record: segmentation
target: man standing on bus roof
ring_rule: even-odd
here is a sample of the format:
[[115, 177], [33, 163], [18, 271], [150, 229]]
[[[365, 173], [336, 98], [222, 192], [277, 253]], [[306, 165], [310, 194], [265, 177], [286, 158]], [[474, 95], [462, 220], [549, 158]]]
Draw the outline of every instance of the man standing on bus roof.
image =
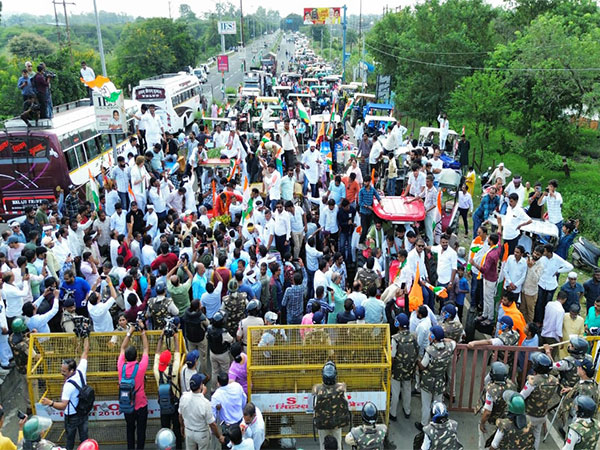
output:
[[127, 166], [124, 156], [121, 155], [117, 157], [117, 166], [113, 168], [111, 172], [113, 180], [116, 182], [116, 188], [121, 201], [122, 206], [127, 210], [129, 205], [129, 198], [128, 191], [130, 179], [130, 170]]
[[[80, 74], [85, 82], [90, 82], [95, 80], [96, 76], [93, 69], [87, 65], [85, 61], [82, 61], [81, 64]], [[89, 87], [87, 87], [87, 93], [90, 99], [90, 105], [93, 106], [93, 100], [92, 89]]]

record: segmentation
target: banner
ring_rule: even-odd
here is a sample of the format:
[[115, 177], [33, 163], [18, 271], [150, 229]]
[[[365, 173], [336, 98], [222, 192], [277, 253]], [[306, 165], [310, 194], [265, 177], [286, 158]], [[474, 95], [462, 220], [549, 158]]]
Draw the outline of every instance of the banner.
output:
[[[300, 412], [313, 413], [313, 404], [312, 393], [258, 393], [251, 395], [251, 401], [259, 408], [262, 413], [272, 413], [279, 412], [296, 413]], [[365, 403], [369, 401], [373, 402], [380, 412], [386, 410], [387, 393], [384, 391], [364, 392], [361, 391], [357, 392], [348, 392], [347, 397], [350, 411], [361, 411]]]
[[122, 134], [127, 133], [127, 121], [126, 112], [124, 106], [124, 97], [121, 91], [117, 91], [121, 94], [113, 101], [107, 101], [107, 99], [96, 92], [93, 92], [93, 102], [96, 121], [96, 129], [99, 133], [114, 134]]
[[[89, 421], [106, 420], [123, 420], [124, 416], [120, 413], [118, 400], [94, 401], [94, 407], [89, 417]], [[60, 411], [50, 407], [45, 406], [40, 403], [36, 403], [36, 414], [45, 417], [49, 417], [54, 422], [64, 422], [64, 411]], [[160, 418], [160, 407], [157, 399], [152, 399], [148, 398], [148, 418]]]
[[331, 7], [329, 8], [304, 8], [304, 12], [303, 16], [305, 25], [341, 24], [341, 8], [337, 7]]

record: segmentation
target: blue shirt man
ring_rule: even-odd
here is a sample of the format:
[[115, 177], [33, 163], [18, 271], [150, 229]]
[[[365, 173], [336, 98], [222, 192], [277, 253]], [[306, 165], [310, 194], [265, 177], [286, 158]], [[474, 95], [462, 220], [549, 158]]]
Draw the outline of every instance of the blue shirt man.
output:
[[375, 198], [379, 201], [381, 201], [381, 198], [376, 189], [371, 186], [370, 181], [370, 177], [367, 177], [364, 182], [365, 185], [360, 189], [359, 194], [358, 202], [359, 206], [359, 210], [361, 214], [372, 214], [373, 199]]
[[29, 78], [27, 70], [24, 69], [22, 72], [22, 76], [18, 79], [18, 83], [17, 84], [19, 89], [20, 89], [23, 96], [24, 100], [30, 95], [36, 95], [31, 84], [31, 79]]
[[567, 301], [563, 305], [565, 312], [569, 312], [571, 304], [579, 304], [580, 300], [584, 293], [583, 285], [577, 282], [577, 272], [569, 272], [568, 276], [568, 280], [561, 288], [567, 295]]
[[74, 276], [72, 271], [69, 270], [64, 272], [64, 280], [60, 287], [60, 297], [64, 299], [67, 293], [71, 293], [77, 309], [84, 308], [86, 307], [86, 298], [91, 288], [88, 282], [82, 278]]
[[329, 185], [330, 197], [334, 200], [337, 205], [340, 205], [342, 200], [346, 197], [346, 190], [345, 186], [341, 181], [341, 176], [337, 175], [334, 182]]

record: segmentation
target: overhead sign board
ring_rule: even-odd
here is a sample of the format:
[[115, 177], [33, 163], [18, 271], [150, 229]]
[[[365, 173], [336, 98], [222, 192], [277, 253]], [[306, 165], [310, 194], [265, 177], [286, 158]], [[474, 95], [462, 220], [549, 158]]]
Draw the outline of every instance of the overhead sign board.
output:
[[228, 72], [229, 68], [228, 55], [218, 55], [217, 58], [217, 67], [219, 72]]
[[304, 12], [303, 16], [305, 25], [340, 24], [341, 22], [341, 8], [337, 7], [330, 7], [328, 8], [304, 8]]
[[385, 102], [389, 102], [391, 90], [391, 76], [387, 75], [378, 75], [377, 77], [376, 94], [379, 101]]
[[124, 105], [124, 98], [122, 90], [114, 102], [109, 101], [104, 97], [93, 91], [93, 98], [94, 110], [96, 121], [96, 128], [99, 133], [118, 134], [127, 133], [127, 122], [126, 111]]
[[235, 34], [237, 33], [236, 28], [236, 22], [234, 21], [219, 21], [218, 24], [218, 33], [221, 34]]

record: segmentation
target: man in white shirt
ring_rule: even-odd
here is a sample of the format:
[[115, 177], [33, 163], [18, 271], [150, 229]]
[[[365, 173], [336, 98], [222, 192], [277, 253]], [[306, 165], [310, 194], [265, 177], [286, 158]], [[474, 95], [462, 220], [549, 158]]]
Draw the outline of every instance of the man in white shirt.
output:
[[261, 411], [252, 402], [248, 402], [244, 408], [243, 415], [244, 413], [244, 419], [243, 424], [245, 427], [244, 437], [252, 439], [254, 446], [254, 450], [260, 450], [262, 445], [265, 440], [265, 423]]
[[109, 288], [110, 294], [110, 298], [105, 301], [101, 301], [100, 296], [97, 292], [91, 292], [89, 296], [87, 305], [90, 318], [91, 318], [95, 332], [110, 332], [114, 331], [113, 321], [110, 313], [110, 309], [115, 303], [117, 294], [110, 276], [106, 276], [105, 279]]
[[110, 181], [105, 184], [105, 211], [106, 215], [110, 217], [115, 211], [115, 205], [122, 202], [121, 198], [118, 192], [114, 187], [112, 181]]
[[512, 180], [508, 184], [504, 190], [504, 194], [508, 197], [510, 194], [514, 193], [518, 195], [518, 204], [522, 206], [525, 200], [525, 187], [523, 186], [521, 177], [519, 175], [515, 175]]
[[263, 190], [267, 193], [270, 200], [270, 206], [273, 211], [276, 205], [277, 201], [281, 199], [281, 177], [280, 173], [276, 169], [275, 163], [271, 161], [268, 165], [264, 171], [263, 169]]
[[150, 203], [154, 205], [154, 210], [158, 218], [165, 218], [167, 213], [166, 200], [168, 197], [169, 191], [167, 182], [164, 187], [164, 189], [161, 180], [157, 179], [153, 179], [152, 186], [149, 190], [148, 195]]
[[272, 213], [268, 208], [264, 214], [265, 221], [263, 225], [262, 224], [261, 244], [265, 246], [267, 249], [271, 248], [274, 241], [274, 237], [275, 221], [273, 220]]
[[314, 142], [310, 141], [308, 145], [309, 151], [304, 152], [302, 156], [302, 160], [303, 166], [305, 170], [305, 175], [307, 179], [311, 189], [311, 195], [316, 198], [318, 195], [317, 183], [319, 178], [319, 165], [322, 161], [321, 159], [320, 152], [316, 151], [316, 146]]
[[361, 119], [358, 119], [355, 127], [354, 128], [354, 135], [357, 145], [360, 141], [364, 133], [364, 127]]
[[131, 185], [134, 196], [138, 206], [141, 211], [145, 211], [146, 200], [147, 196], [147, 187], [151, 178], [144, 165], [145, 161], [145, 156], [137, 156], [135, 160], [135, 166], [131, 168]]
[[150, 265], [156, 259], [157, 255], [152, 244], [154, 239], [148, 234], [144, 236], [144, 244], [141, 250], [141, 261], [143, 266]]
[[178, 190], [171, 192], [167, 198], [167, 207], [173, 209], [177, 212], [178, 216], [182, 216], [181, 215], [184, 209], [185, 203], [185, 199], [186, 189], [181, 186]]
[[383, 147], [380, 140], [377, 135], [373, 135], [373, 144], [369, 156], [369, 170], [370, 174], [374, 169], [377, 174], [379, 162], [382, 157], [383, 153]]
[[[408, 292], [413, 283], [421, 280], [428, 281], [427, 270], [425, 264], [424, 255], [425, 243], [422, 238], [418, 238], [414, 247], [408, 254], [405, 265], [401, 272], [401, 280], [406, 283]], [[425, 287], [422, 287], [422, 291], [424, 296], [424, 304], [433, 309], [434, 306], [433, 301], [433, 297], [430, 290]], [[415, 280], [416, 276], [417, 266], [419, 269], [419, 280]]]
[[489, 178], [490, 182], [490, 183], [495, 184], [496, 181], [499, 177], [502, 181], [502, 186], [506, 185], [506, 179], [512, 175], [512, 172], [504, 167], [504, 163], [502, 161], [498, 166], [492, 173]]
[[161, 139], [167, 140], [164, 134], [164, 128], [161, 120], [159, 116], [155, 114], [156, 109], [154, 105], [149, 105], [149, 112], [143, 115], [141, 120], [144, 124], [146, 131], [146, 140], [149, 149], [153, 148], [155, 143], [161, 144]]
[[290, 128], [290, 121], [288, 117], [284, 121], [284, 125], [283, 129], [280, 133], [281, 138], [281, 142], [284, 154], [286, 167], [288, 169], [292, 169], [295, 164], [295, 155], [297, 152], [298, 144], [294, 129]]
[[243, 150], [239, 136], [234, 128], [230, 128], [230, 132], [224, 147], [221, 151], [221, 155], [231, 159], [237, 159], [241, 157], [241, 153]]
[[217, 124], [215, 128], [215, 132], [213, 133], [213, 137], [214, 147], [217, 149], [225, 147], [225, 146], [227, 142], [227, 137], [226, 133], [222, 130], [221, 124]]
[[447, 234], [443, 234], [440, 239], [440, 244], [432, 247], [432, 252], [437, 254], [437, 265], [438, 285], [446, 287], [448, 291], [453, 290], [453, 282], [455, 278], [458, 261], [457, 252], [449, 246], [449, 242], [450, 238]]
[[440, 149], [445, 151], [447, 137], [449, 132], [449, 122], [446, 113], [442, 113], [438, 115], [437, 119], [439, 123], [440, 129], [440, 137], [439, 135], [440, 143]]
[[426, 182], [426, 178], [425, 174], [421, 171], [419, 166], [420, 165], [416, 164], [411, 167], [412, 172], [407, 181], [407, 187], [404, 195], [408, 195], [416, 198], [420, 198], [424, 197], [424, 194]]
[[291, 236], [291, 221], [290, 214], [284, 210], [283, 200], [277, 201], [275, 210], [272, 215], [273, 216], [274, 226], [273, 230], [274, 234], [276, 248], [283, 257], [289, 250], [289, 243]]
[[325, 207], [321, 211], [320, 223], [322, 223], [323, 231], [329, 234], [329, 236], [327, 240], [331, 240], [337, 249], [337, 242], [339, 229], [337, 219], [338, 207], [333, 199], [329, 199]]
[[547, 189], [543, 192], [541, 198], [537, 201], [540, 206], [547, 204], [548, 221], [556, 225], [559, 233], [559, 238], [563, 236], [562, 225], [563, 220], [562, 211], [562, 197], [560, 193], [556, 191], [559, 183], [554, 179], [549, 181]]
[[557, 274], [569, 272], [573, 269], [573, 265], [563, 259], [559, 255], [554, 254], [554, 250], [552, 244], [546, 244], [544, 247], [544, 252], [539, 261], [543, 268], [538, 283], [538, 298], [536, 303], [534, 321], [538, 323], [543, 323], [546, 304], [552, 300], [555, 291], [558, 286], [557, 278]]
[[520, 205], [518, 196], [515, 192], [509, 195], [509, 206], [507, 209], [506, 213], [501, 220], [502, 228], [502, 237], [504, 242], [508, 244], [508, 253], [512, 254], [518, 243], [521, 232], [520, 229], [525, 226], [531, 223], [532, 219], [528, 216]]
[[443, 161], [440, 159], [441, 151], [436, 149], [434, 152], [433, 158], [429, 161], [432, 167], [432, 172], [434, 176], [434, 186], [437, 188], [439, 185], [439, 181], [443, 167]]
[[516, 294], [520, 294], [526, 277], [528, 268], [527, 261], [523, 257], [525, 250], [522, 246], [518, 245], [515, 249], [513, 254], [509, 256], [503, 267], [503, 274], [504, 282], [503, 286], [504, 290]]
[[[96, 76], [93, 69], [87, 65], [85, 61], [82, 61], [81, 64], [80, 74], [82, 79], [86, 82], [91, 82], [95, 80]], [[93, 98], [92, 89], [89, 87], [87, 87], [87, 93], [90, 100], [90, 105], [93, 105]]]
[[[436, 230], [441, 230], [441, 221], [439, 216], [439, 212], [437, 207], [438, 191], [434, 185], [434, 177], [429, 173], [426, 178], [426, 184], [424, 194], [424, 204], [425, 214], [426, 214], [424, 223], [425, 227], [425, 231], [429, 245], [433, 245], [437, 241]], [[413, 201], [417, 198], [414, 198], [409, 201]]]
[[[543, 322], [543, 326], [541, 331], [542, 343], [551, 345], [561, 341], [562, 339], [563, 321], [565, 316], [564, 305], [568, 297], [566, 292], [560, 291], [557, 296], [556, 300], [548, 302], [545, 308], [545, 313]], [[556, 358], [558, 351], [557, 347], [553, 352], [553, 357]]]
[[144, 217], [144, 221], [146, 225], [145, 232], [153, 239], [155, 238], [158, 230], [158, 217], [155, 211], [155, 208], [153, 204], [147, 204], [147, 211]]
[[115, 208], [115, 213], [111, 216], [110, 221], [110, 225], [112, 230], [116, 230], [120, 234], [127, 235], [127, 229], [126, 214], [123, 210], [122, 206], [119, 202]]

